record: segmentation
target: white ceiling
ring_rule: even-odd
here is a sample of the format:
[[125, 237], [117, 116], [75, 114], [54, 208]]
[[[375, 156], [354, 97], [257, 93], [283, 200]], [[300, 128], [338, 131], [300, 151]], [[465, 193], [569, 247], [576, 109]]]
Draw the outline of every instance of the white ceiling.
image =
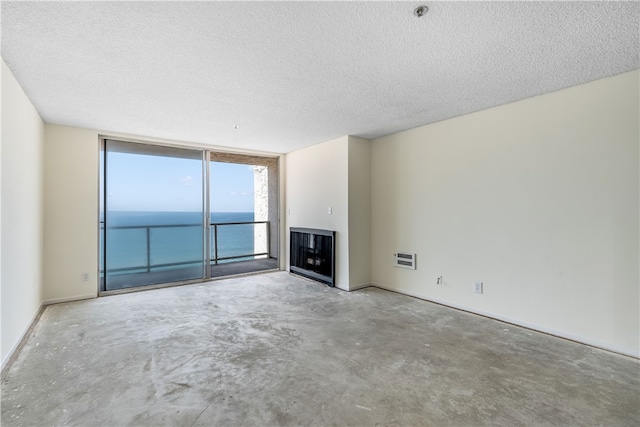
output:
[[[348, 134], [372, 138], [640, 68], [640, 2], [228, 2], [2, 2], [2, 56], [46, 122], [147, 136], [279, 153], [283, 153]], [[427, 4], [430, 10], [422, 19], [412, 15], [415, 6]]]

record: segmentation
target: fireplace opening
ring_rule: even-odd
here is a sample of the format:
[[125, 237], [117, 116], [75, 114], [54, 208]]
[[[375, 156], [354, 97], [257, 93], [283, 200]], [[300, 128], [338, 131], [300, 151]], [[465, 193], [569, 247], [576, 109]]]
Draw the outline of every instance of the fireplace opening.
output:
[[298, 228], [290, 227], [290, 272], [302, 276], [315, 280], [333, 287], [335, 284], [335, 231], [304, 228]]

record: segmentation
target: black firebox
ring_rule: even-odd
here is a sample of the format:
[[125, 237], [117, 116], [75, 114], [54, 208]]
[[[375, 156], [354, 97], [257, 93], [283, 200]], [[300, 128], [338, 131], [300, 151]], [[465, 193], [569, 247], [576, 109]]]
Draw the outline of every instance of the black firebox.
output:
[[335, 231], [305, 228], [298, 228], [290, 227], [290, 272], [315, 280], [333, 287], [335, 283]]

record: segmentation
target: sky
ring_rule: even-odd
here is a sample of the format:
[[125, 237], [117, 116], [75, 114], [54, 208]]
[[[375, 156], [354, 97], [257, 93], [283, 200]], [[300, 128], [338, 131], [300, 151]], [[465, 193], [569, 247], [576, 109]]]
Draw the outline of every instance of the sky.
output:
[[[200, 211], [202, 207], [202, 163], [200, 159], [188, 159], [115, 152], [109, 152], [107, 166], [107, 209], [119, 211]], [[253, 186], [253, 167], [248, 165], [227, 163], [210, 162], [211, 212], [254, 212]]]

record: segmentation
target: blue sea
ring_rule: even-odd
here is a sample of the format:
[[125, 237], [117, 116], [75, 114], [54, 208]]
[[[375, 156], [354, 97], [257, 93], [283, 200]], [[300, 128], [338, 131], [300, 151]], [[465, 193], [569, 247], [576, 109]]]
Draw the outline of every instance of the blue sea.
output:
[[[108, 211], [106, 219], [107, 234], [106, 251], [107, 274], [126, 274], [149, 271], [158, 271], [202, 265], [203, 243], [202, 212], [151, 212], [129, 211]], [[264, 224], [245, 224], [241, 225], [217, 225], [217, 254], [219, 258], [236, 257], [232, 259], [219, 261], [220, 263], [254, 258], [246, 256], [254, 253], [254, 231], [259, 227], [265, 228]], [[254, 212], [220, 212], [211, 214], [210, 223], [219, 223], [252, 222], [254, 218]], [[216, 256], [214, 241], [216, 227], [211, 226], [209, 234], [211, 245], [211, 260]]]

